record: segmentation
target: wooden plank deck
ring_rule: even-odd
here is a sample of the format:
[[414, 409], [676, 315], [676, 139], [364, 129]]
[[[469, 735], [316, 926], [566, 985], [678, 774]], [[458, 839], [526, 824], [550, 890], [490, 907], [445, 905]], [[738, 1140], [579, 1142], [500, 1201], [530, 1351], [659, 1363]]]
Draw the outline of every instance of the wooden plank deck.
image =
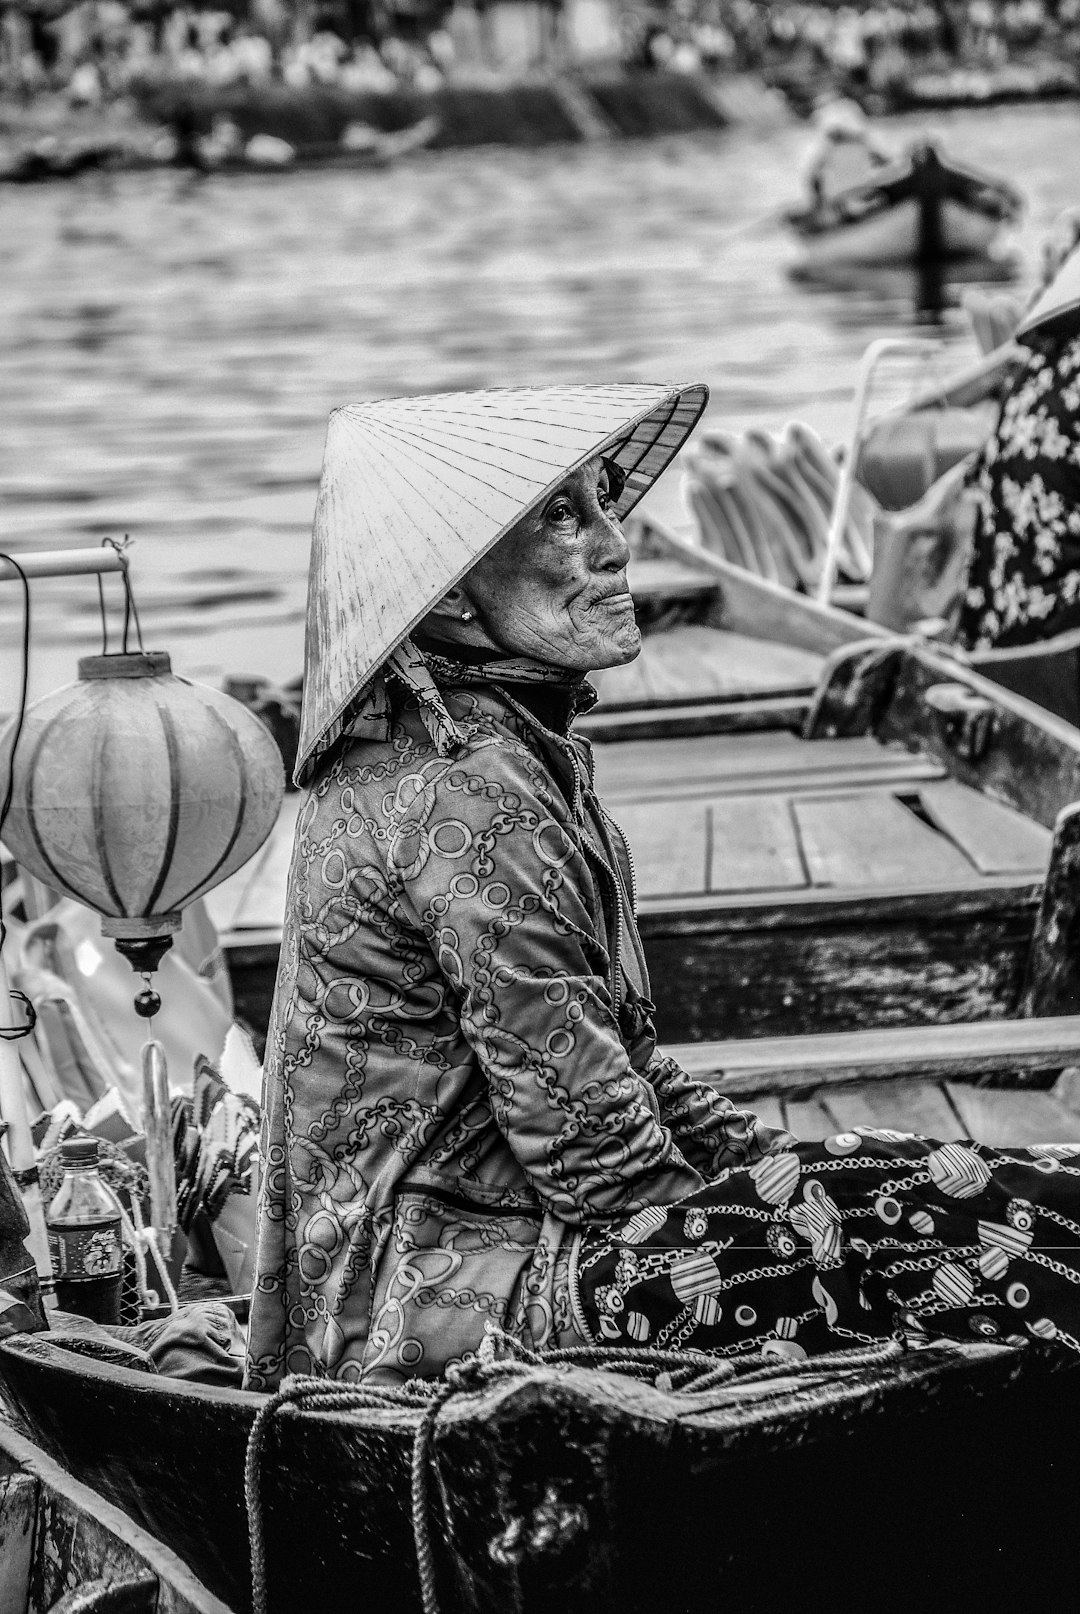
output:
[[[667, 1049], [685, 1068], [773, 1125], [784, 1125], [799, 1139], [812, 1141], [862, 1126], [894, 1129], [949, 1141], [968, 1136], [996, 1147], [1022, 1147], [1033, 1144], [1080, 1143], [1080, 1015], [963, 1026], [921, 1026], [907, 1029], [671, 1046]], [[1051, 1087], [1032, 1085], [1054, 1077]]]
[[960, 1084], [909, 1081], [892, 1084], [884, 1091], [859, 1085], [836, 1091], [825, 1089], [786, 1100], [771, 1094], [741, 1101], [770, 1125], [784, 1126], [800, 1141], [819, 1141], [831, 1135], [861, 1126], [892, 1129], [949, 1142], [968, 1137], [998, 1148], [1022, 1148], [1029, 1145], [1063, 1143], [1080, 1144], [1080, 1113], [1061, 1104], [1053, 1091], [986, 1089]]
[[[945, 778], [938, 762], [866, 739], [805, 742], [786, 730], [604, 745], [596, 745], [598, 790], [627, 836], [635, 858], [639, 896], [645, 904], [739, 901], [802, 892], [808, 900], [844, 893], [895, 897], [897, 890], [988, 892], [1008, 875], [1035, 881], [1045, 877], [1051, 834], [1000, 803]], [[280, 930], [299, 797], [288, 796], [274, 832], [257, 857], [207, 898], [211, 913], [227, 945]]]
[[793, 800], [792, 804], [812, 886], [852, 888], [895, 885], [916, 876], [920, 883], [937, 886], [969, 884], [973, 866], [954, 843], [925, 824], [891, 793], [866, 791], [855, 793]]
[[949, 779], [925, 786], [919, 791], [921, 803], [932, 822], [960, 848], [979, 871], [986, 874], [1036, 871], [1043, 874], [1047, 868], [1053, 836], [1051, 831], [1010, 808], [955, 780]]
[[719, 797], [707, 804], [710, 859], [705, 871], [705, 889], [718, 893], [730, 893], [801, 888], [809, 884], [809, 875], [800, 845], [788, 796]]
[[809, 696], [815, 687], [826, 657], [816, 653], [701, 624], [684, 624], [644, 637], [639, 657], [625, 666], [612, 668], [591, 675], [604, 707], [637, 706], [736, 695], [752, 696], [799, 692]]
[[671, 801], [690, 796], [718, 796], [787, 790], [809, 793], [884, 785], [895, 786], [945, 778], [944, 765], [924, 755], [881, 744], [871, 738], [805, 740], [786, 730], [709, 736], [693, 736], [659, 740], [631, 740], [614, 745], [596, 744], [596, 787], [604, 802]]

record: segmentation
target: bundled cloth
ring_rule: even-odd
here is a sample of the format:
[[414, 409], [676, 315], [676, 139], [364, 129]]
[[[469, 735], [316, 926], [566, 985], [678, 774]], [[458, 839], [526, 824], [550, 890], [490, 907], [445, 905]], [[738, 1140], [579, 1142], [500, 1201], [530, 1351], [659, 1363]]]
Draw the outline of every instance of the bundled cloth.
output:
[[177, 1219], [189, 1242], [189, 1267], [192, 1271], [225, 1276], [233, 1294], [249, 1292], [253, 1273], [255, 1222], [259, 1180], [259, 1108], [252, 1098], [230, 1090], [211, 1061], [201, 1057], [196, 1060], [192, 1096], [176, 1095], [171, 1102], [177, 1189]]

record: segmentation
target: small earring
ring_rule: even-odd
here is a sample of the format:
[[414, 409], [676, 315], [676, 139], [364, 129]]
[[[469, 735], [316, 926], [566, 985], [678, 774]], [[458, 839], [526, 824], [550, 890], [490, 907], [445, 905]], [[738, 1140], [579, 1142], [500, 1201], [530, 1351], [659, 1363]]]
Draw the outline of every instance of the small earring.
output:
[[473, 611], [469, 609], [466, 609], [461, 612], [461, 619], [463, 622], [467, 622], [473, 619], [474, 615]]

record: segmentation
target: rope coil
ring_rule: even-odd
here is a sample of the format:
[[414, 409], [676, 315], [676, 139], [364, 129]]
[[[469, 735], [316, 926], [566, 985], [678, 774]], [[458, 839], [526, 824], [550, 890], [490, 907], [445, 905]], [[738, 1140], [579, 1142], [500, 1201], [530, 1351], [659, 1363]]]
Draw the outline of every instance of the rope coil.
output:
[[[694, 1411], [708, 1411], [708, 1393], [736, 1382], [750, 1384], [843, 1371], [853, 1372], [896, 1359], [906, 1348], [900, 1338], [793, 1361], [768, 1362], [759, 1352], [740, 1358], [719, 1358], [698, 1350], [676, 1351], [645, 1347], [639, 1349], [587, 1346], [535, 1351], [491, 1325], [476, 1356], [449, 1367], [442, 1381], [410, 1380], [399, 1386], [350, 1384], [315, 1376], [291, 1375], [257, 1413], [246, 1447], [244, 1481], [250, 1552], [253, 1614], [270, 1614], [262, 1498], [263, 1460], [269, 1431], [283, 1410], [310, 1411], [423, 1410], [413, 1436], [410, 1469], [412, 1527], [423, 1614], [440, 1614], [435, 1575], [430, 1485], [436, 1427], [445, 1405], [456, 1395], [474, 1394], [501, 1379], [521, 1378], [537, 1367], [594, 1368], [650, 1381], [660, 1391], [693, 1397]], [[585, 1524], [582, 1510], [562, 1504], [550, 1487], [533, 1522], [512, 1520], [490, 1545], [492, 1559], [508, 1567], [530, 1552], [561, 1544]]]

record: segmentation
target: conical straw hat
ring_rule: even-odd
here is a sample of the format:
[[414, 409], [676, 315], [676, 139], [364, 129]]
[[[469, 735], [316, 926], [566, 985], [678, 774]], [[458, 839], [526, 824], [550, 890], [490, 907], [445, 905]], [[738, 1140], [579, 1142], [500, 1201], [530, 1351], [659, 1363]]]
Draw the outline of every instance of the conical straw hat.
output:
[[494, 390], [393, 399], [339, 408], [330, 416], [310, 559], [303, 708], [296, 773], [302, 780], [347, 721], [356, 698], [390, 654], [454, 583], [568, 473], [601, 452], [616, 462], [627, 477], [616, 511], [623, 517], [650, 487], [690, 434], [708, 400], [707, 386], [617, 384]]
[[1052, 327], [1060, 327], [1061, 334], [1080, 332], [1080, 245], [1073, 250], [1051, 282], [1021, 322], [1015, 334], [1019, 340], [1034, 333], [1050, 334]]

